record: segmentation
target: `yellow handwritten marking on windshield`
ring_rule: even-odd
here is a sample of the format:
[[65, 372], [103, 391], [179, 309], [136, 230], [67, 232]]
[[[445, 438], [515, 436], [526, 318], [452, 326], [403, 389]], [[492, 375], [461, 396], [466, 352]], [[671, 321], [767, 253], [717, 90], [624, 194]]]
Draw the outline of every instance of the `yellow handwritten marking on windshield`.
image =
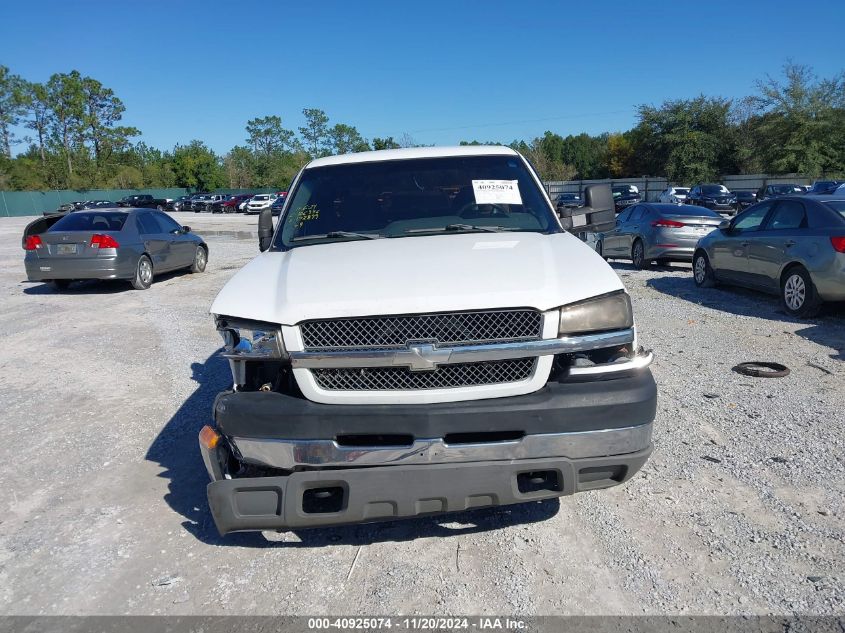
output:
[[298, 229], [302, 227], [305, 222], [319, 218], [320, 212], [315, 203], [310, 205], [306, 205], [300, 208], [297, 213], [296, 225]]

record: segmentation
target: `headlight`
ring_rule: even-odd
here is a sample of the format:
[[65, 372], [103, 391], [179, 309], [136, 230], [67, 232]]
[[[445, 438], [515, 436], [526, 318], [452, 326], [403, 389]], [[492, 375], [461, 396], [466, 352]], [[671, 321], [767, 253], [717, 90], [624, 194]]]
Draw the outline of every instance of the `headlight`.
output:
[[231, 359], [255, 360], [285, 359], [287, 355], [282, 338], [281, 329], [279, 325], [254, 321], [224, 317], [216, 317], [216, 326], [223, 339], [225, 348], [224, 356]]
[[627, 293], [623, 291], [615, 292], [565, 306], [560, 309], [559, 334], [562, 335], [609, 330], [625, 329], [633, 327], [633, 315], [630, 299]]

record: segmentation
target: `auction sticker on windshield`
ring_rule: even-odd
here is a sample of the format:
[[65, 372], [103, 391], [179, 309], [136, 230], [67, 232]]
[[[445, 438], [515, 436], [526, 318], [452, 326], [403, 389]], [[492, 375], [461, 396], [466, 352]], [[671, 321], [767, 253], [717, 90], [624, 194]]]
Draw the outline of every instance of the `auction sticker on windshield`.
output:
[[472, 183], [476, 204], [510, 204], [521, 205], [522, 201], [518, 186], [518, 180], [472, 180]]

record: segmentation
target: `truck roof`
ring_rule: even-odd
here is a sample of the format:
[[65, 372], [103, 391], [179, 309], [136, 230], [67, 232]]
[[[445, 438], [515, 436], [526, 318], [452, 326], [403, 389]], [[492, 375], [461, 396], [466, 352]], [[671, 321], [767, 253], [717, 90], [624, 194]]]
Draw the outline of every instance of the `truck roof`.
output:
[[371, 151], [339, 155], [320, 158], [311, 161], [306, 168], [355, 163], [424, 158], [433, 158], [463, 156], [494, 155], [517, 155], [517, 151], [505, 146], [472, 145], [472, 146], [436, 147], [424, 147]]

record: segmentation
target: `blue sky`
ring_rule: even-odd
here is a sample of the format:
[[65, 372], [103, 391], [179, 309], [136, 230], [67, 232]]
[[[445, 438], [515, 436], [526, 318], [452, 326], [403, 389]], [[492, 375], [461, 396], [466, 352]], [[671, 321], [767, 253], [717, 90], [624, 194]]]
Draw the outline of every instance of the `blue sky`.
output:
[[125, 123], [142, 129], [144, 142], [163, 149], [199, 137], [220, 153], [244, 141], [246, 120], [274, 113], [292, 130], [302, 124], [302, 107], [323, 108], [332, 121], [355, 125], [365, 137], [410, 135], [416, 142], [443, 145], [466, 139], [495, 140], [531, 139], [549, 129], [561, 134], [623, 130], [634, 125], [636, 105], [704, 94], [736, 97], [752, 93], [755, 80], [777, 73], [788, 58], [812, 66], [820, 76], [830, 76], [845, 68], [842, 35], [845, 2], [712, 1], [688, 2], [440, 2], [341, 2], [161, 1], [4, 2], [0, 62], [31, 81], [46, 81], [52, 73], [77, 69], [113, 89], [126, 105]]

